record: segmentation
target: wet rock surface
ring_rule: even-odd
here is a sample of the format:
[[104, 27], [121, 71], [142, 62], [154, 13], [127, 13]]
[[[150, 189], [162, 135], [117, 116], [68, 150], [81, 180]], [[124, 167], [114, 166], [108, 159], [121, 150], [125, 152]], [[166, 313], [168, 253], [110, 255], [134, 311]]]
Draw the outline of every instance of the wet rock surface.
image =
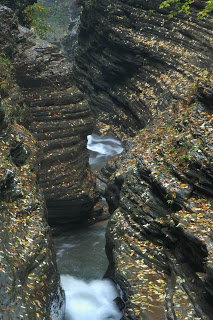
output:
[[[116, 1], [100, 0], [85, 4], [81, 19], [79, 38], [79, 46], [76, 57], [75, 71], [79, 88], [87, 93], [89, 102], [97, 120], [103, 127], [107, 125], [119, 135], [126, 134], [126, 153], [115, 161], [111, 161], [98, 173], [101, 189], [107, 200], [112, 215], [107, 228], [107, 243], [106, 248], [110, 263], [107, 275], [113, 278], [120, 286], [124, 292], [125, 306], [123, 319], [212, 319], [212, 251], [212, 127], [212, 77], [210, 69], [213, 60], [211, 41], [212, 33], [209, 19], [197, 21], [197, 13], [200, 9], [199, 5], [193, 8], [189, 20], [184, 16], [178, 16], [168, 20], [168, 9], [159, 10], [160, 1]], [[147, 130], [138, 131], [146, 125]], [[136, 135], [130, 140], [129, 135]]]
[[0, 112], [0, 216], [0, 318], [5, 320], [12, 319], [57, 319], [61, 319], [64, 305], [64, 294], [60, 286], [60, 280], [57, 268], [55, 255], [49, 230], [46, 220], [47, 213], [44, 198], [38, 186], [37, 180], [38, 160], [38, 149], [37, 144], [30, 132], [20, 125], [11, 125], [5, 108], [1, 105]]
[[[75, 86], [73, 77], [78, 77], [78, 86], [88, 94], [89, 100], [98, 121], [111, 125], [116, 133], [124, 132], [132, 135], [146, 124], [150, 123], [146, 130], [141, 131], [127, 143], [127, 154], [102, 170], [102, 181], [108, 185], [105, 194], [112, 214], [107, 231], [107, 251], [110, 263], [108, 273], [120, 286], [124, 293], [125, 306], [123, 319], [212, 319], [213, 280], [212, 263], [212, 129], [212, 77], [209, 73], [209, 66], [212, 62], [211, 43], [211, 29], [208, 21], [195, 21], [196, 8], [190, 19], [176, 18], [168, 20], [166, 11], [159, 11], [153, 1], [117, 1], [101, 0], [86, 3], [81, 21], [79, 49], [76, 59], [75, 75], [72, 74], [72, 66], [66, 62], [57, 48], [36, 38], [27, 29], [14, 27], [10, 31], [11, 39], [7, 47], [5, 28], [0, 28], [5, 51], [9, 48], [10, 55], [15, 55], [14, 68], [18, 85], [15, 91], [23, 94], [26, 104], [31, 105], [33, 120], [31, 128], [43, 149], [41, 183], [47, 199], [56, 208], [56, 212], [52, 212], [55, 222], [67, 221], [73, 212], [72, 219], [86, 216], [93, 207], [99, 214], [103, 208], [99, 206], [95, 182], [88, 167], [88, 154], [86, 150], [86, 136], [91, 133], [93, 125], [89, 109], [83, 95]], [[33, 292], [28, 300], [28, 290], [35, 290], [36, 286], [50, 286], [51, 282], [40, 281], [25, 268], [31, 263], [31, 242], [27, 235], [22, 236], [20, 251], [16, 239], [15, 232], [29, 233], [42, 244], [42, 238], [49, 229], [34, 217], [37, 207], [29, 206], [19, 207], [28, 197], [28, 181], [34, 180], [30, 166], [24, 167], [29, 162], [35, 167], [31, 149], [35, 145], [18, 126], [10, 127], [0, 109], [0, 128], [5, 134], [2, 147], [5, 152], [6, 169], [15, 167], [15, 171], [23, 177], [23, 182], [14, 178], [14, 173], [2, 171], [0, 188], [7, 215], [3, 210], [2, 230], [14, 230], [1, 238], [4, 247], [3, 266], [8, 262], [8, 274], [2, 269], [3, 283], [8, 281], [2, 292], [13, 293], [13, 284], [20, 279], [22, 292], [16, 298], [25, 301], [26, 309], [35, 313], [46, 312], [43, 299], [49, 307], [53, 300], [44, 299]], [[23, 274], [31, 275], [27, 283], [13, 271], [20, 259], [16, 260], [17, 253], [23, 251]], [[15, 307], [19, 310], [15, 300], [3, 300], [2, 312], [9, 310], [11, 317]], [[31, 229], [27, 219], [36, 220], [36, 227]], [[66, 205], [68, 209], [64, 216], [60, 209]], [[57, 279], [50, 291], [56, 293]], [[37, 185], [32, 184], [34, 192], [38, 192]], [[38, 264], [42, 269], [46, 262], [42, 264], [38, 258]], [[45, 259], [52, 257], [51, 249]], [[25, 227], [17, 228], [15, 222]], [[40, 194], [36, 199], [36, 205], [40, 200]], [[7, 137], [11, 129], [11, 140]], [[13, 237], [13, 248], [9, 237]], [[14, 47], [12, 41], [19, 44]], [[1, 7], [0, 13], [5, 12]]]
[[199, 21], [196, 19], [199, 6], [193, 9], [189, 19], [180, 16], [168, 19], [168, 10], [159, 10], [160, 1], [143, 1], [102, 0], [86, 2], [81, 18], [79, 38], [79, 44], [76, 56], [76, 72], [78, 86], [88, 94], [89, 102], [93, 111], [96, 115], [97, 121], [111, 125], [115, 132], [126, 132], [132, 135], [171, 103], [181, 100], [184, 96], [185, 88], [197, 82], [212, 62], [211, 38], [212, 34], [210, 20]]
[[95, 181], [91, 173], [88, 162], [89, 156], [86, 146], [87, 142], [87, 137], [92, 131], [94, 123], [90, 110], [84, 96], [74, 84], [74, 78], [71, 64], [67, 62], [56, 46], [52, 45], [45, 41], [34, 37], [30, 31], [20, 26], [19, 31], [20, 42], [17, 47], [17, 51], [14, 61], [17, 82], [25, 98], [25, 103], [30, 106], [32, 118], [32, 123], [30, 129], [38, 141], [41, 149], [41, 160], [40, 183], [46, 199], [49, 213], [49, 222], [54, 224], [61, 223], [66, 223], [75, 220], [79, 220], [83, 218], [88, 218], [89, 214], [100, 213], [101, 209], [97, 212], [93, 208], [99, 200], [99, 194], [96, 189], [95, 185]]
[[49, 227], [46, 220], [47, 212], [44, 197], [38, 185], [39, 164], [38, 159], [39, 151], [37, 143], [32, 135], [26, 128], [29, 124], [29, 111], [25, 103], [21, 90], [16, 81], [15, 70], [13, 63], [19, 40], [17, 20], [11, 9], [0, 6], [0, 28], [1, 42], [0, 47], [1, 51], [0, 70], [0, 92], [2, 96], [0, 103], [0, 221], [0, 318], [4, 320], [15, 319], [61, 319], [64, 307], [64, 293], [60, 285], [60, 280]]
[[[213, 157], [212, 149], [213, 129], [213, 121], [212, 114], [203, 102], [198, 101], [191, 105], [180, 104], [177, 114], [170, 108], [159, 116], [158, 120], [130, 141], [127, 155], [113, 164], [116, 169], [109, 181], [105, 194], [109, 204], [115, 210], [109, 222], [107, 232], [107, 244], [106, 248], [111, 265], [107, 274], [113, 277], [123, 290], [125, 294], [126, 302], [123, 319], [212, 319], [213, 279], [213, 227], [212, 223]], [[212, 92], [212, 89], [206, 88], [203, 92]], [[118, 178], [122, 185], [117, 184]]]

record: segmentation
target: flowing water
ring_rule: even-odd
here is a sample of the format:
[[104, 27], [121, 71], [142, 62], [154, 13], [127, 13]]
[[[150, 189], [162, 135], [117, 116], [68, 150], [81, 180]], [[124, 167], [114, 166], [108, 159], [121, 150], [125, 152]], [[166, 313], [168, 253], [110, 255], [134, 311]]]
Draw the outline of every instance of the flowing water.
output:
[[113, 300], [119, 295], [114, 285], [108, 279], [102, 279], [106, 270], [108, 265], [108, 261], [105, 254], [105, 230], [107, 222], [103, 221], [92, 226], [85, 227], [69, 232], [55, 238], [55, 242], [58, 268], [61, 275], [61, 282], [66, 294], [66, 311], [65, 320], [117, 320], [121, 318], [121, 313]]
[[89, 163], [92, 169], [99, 169], [104, 166], [109, 159], [113, 158], [116, 154], [120, 154], [124, 149], [121, 142], [118, 140], [109, 135], [103, 136], [99, 136], [95, 134], [94, 134], [87, 136], [88, 140], [87, 147], [90, 153], [90, 156]]
[[[105, 252], [105, 230], [107, 222], [103, 221], [92, 226], [84, 226], [79, 229], [64, 233], [60, 236], [55, 237], [55, 243], [57, 258], [57, 262], [61, 278], [62, 285], [65, 291], [66, 297], [66, 305], [65, 320], [121, 320], [122, 314], [113, 300], [119, 296], [117, 289], [111, 281], [107, 279], [102, 279], [106, 271], [108, 265], [108, 261]], [[123, 147], [119, 141], [110, 136], [100, 137], [94, 134], [88, 137], [88, 144], [87, 146], [90, 151], [90, 165], [95, 169], [102, 167], [110, 158], [123, 151]]]
[[71, 319], [76, 320], [115, 320], [120, 319], [122, 315], [118, 308], [113, 300], [119, 295], [110, 280], [105, 279], [103, 280], [94, 280], [90, 282], [86, 282], [82, 280], [77, 279], [70, 276], [62, 276], [62, 284], [65, 290], [67, 302], [65, 319], [67, 320]]

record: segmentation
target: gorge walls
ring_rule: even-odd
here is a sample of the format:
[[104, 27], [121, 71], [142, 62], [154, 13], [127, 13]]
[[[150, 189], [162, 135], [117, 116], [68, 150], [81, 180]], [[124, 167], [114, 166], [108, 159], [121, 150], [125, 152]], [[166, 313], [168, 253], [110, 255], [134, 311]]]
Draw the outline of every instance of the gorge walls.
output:
[[47, 213], [44, 198], [39, 189], [36, 177], [38, 169], [38, 162], [37, 160], [38, 150], [36, 142], [30, 133], [23, 127], [19, 125], [11, 125], [3, 108], [1, 105], [0, 114], [0, 135], [1, 139], [0, 146], [1, 151], [0, 164], [0, 210], [1, 214], [0, 225], [0, 281], [1, 285], [0, 290], [0, 315], [1, 319], [16, 319], [21, 316], [24, 319], [51, 319], [61, 319], [63, 311], [64, 299], [64, 295], [60, 285], [60, 280], [56, 264], [55, 254], [46, 219]]
[[107, 274], [115, 279], [125, 292], [126, 306], [123, 319], [212, 319], [213, 279], [213, 259], [212, 218], [213, 202], [212, 197], [213, 177], [212, 126], [213, 122], [212, 113], [205, 104], [200, 102], [198, 97], [197, 102], [191, 105], [179, 104], [178, 112], [174, 113], [172, 107], [160, 115], [156, 123], [141, 131], [136, 137], [129, 141], [129, 149], [127, 155], [122, 157], [113, 164], [116, 169], [109, 181], [105, 195], [111, 207], [115, 210], [108, 224], [106, 249], [111, 263]]
[[[108, 227], [106, 248], [110, 263], [107, 274], [119, 284], [124, 293], [125, 306], [123, 319], [195, 319], [210, 320], [213, 312], [211, 302], [213, 297], [212, 236], [212, 77], [210, 70], [213, 61], [212, 52], [212, 32], [209, 20], [200, 21], [196, 19], [199, 3], [187, 20], [184, 16], [168, 19], [168, 10], [158, 10], [158, 1], [129, 0], [125, 1], [94, 0], [85, 2], [80, 25], [79, 44], [73, 72], [72, 64], [66, 62], [62, 54], [55, 46], [37, 38], [27, 29], [18, 26], [12, 12], [0, 6], [0, 32], [2, 53], [1, 60], [4, 71], [1, 81], [1, 91], [3, 95], [3, 106], [0, 112], [1, 146], [1, 174], [0, 187], [2, 224], [1, 233], [1, 288], [2, 314], [7, 311], [13, 320], [13, 313], [21, 315], [21, 308], [26, 310], [26, 317], [50, 318], [50, 308], [53, 313], [62, 307], [63, 293], [60, 288], [54, 255], [45, 218], [46, 212], [44, 201], [37, 184], [37, 173], [40, 173], [40, 183], [49, 207], [49, 217], [55, 224], [65, 223], [100, 214], [102, 210], [99, 193], [89, 167], [86, 136], [92, 133], [94, 125], [89, 106], [82, 91], [86, 94], [100, 130], [105, 127], [128, 140], [126, 146], [126, 154], [108, 164], [106, 197], [112, 214]], [[37, 154], [37, 144], [31, 134], [21, 125], [29, 126], [40, 146], [41, 168], [38, 169]], [[51, 309], [56, 301], [56, 309]]]
[[64, 305], [64, 294], [60, 284], [59, 274], [57, 270], [55, 255], [53, 248], [49, 227], [46, 221], [47, 213], [44, 197], [39, 188], [37, 176], [39, 168], [37, 143], [32, 135], [25, 127], [29, 122], [29, 116], [20, 87], [17, 84], [13, 64], [14, 55], [17, 48], [18, 37], [17, 21], [12, 11], [8, 8], [0, 6], [0, 31], [1, 47], [0, 62], [0, 92], [2, 96], [0, 104], [0, 222], [0, 319], [11, 319], [61, 319]]
[[30, 31], [23, 27], [8, 26], [5, 22], [7, 32], [11, 33], [10, 41], [11, 45], [7, 45], [7, 36], [6, 32], [2, 34], [7, 47], [7, 51], [13, 50], [13, 65], [16, 81], [23, 96], [25, 104], [30, 107], [31, 116], [29, 116], [31, 124], [30, 129], [39, 143], [41, 151], [40, 156], [41, 163], [40, 178], [40, 185], [44, 193], [47, 203], [49, 211], [48, 221], [54, 223], [65, 223], [83, 218], [87, 219], [90, 214], [93, 217], [102, 212], [102, 205], [99, 194], [96, 189], [95, 180], [91, 173], [88, 161], [89, 155], [86, 148], [87, 140], [87, 135], [91, 134], [93, 129], [94, 124], [89, 107], [82, 92], [79, 91], [74, 82], [74, 77], [71, 64], [67, 62], [58, 48], [44, 40], [39, 39]]
[[54, 46], [43, 40], [35, 39], [29, 31], [22, 28], [20, 32], [21, 41], [17, 49], [17, 53], [14, 60], [15, 65], [17, 81], [25, 97], [26, 104], [30, 106], [33, 122], [30, 127], [41, 147], [41, 163], [40, 184], [43, 190], [47, 203], [51, 220], [54, 216], [58, 223], [66, 223], [70, 219], [79, 220], [80, 216], [84, 216], [88, 215], [98, 197], [95, 187], [95, 181], [91, 174], [88, 162], [88, 152], [86, 148], [87, 140], [87, 135], [91, 133], [93, 129], [93, 120], [87, 103], [83, 95], [75, 85], [72, 70], [72, 65], [66, 61], [60, 51]]
[[57, 44], [58, 47], [62, 49], [63, 52], [70, 61], [73, 61], [78, 42], [78, 29], [80, 17], [82, 10], [82, 6], [83, 0], [55, 0], [54, 2], [50, 0], [39, 0], [39, 3], [43, 3], [45, 7], [50, 8], [50, 16], [47, 22], [53, 31], [48, 33], [48, 39], [53, 43]]
[[78, 49], [76, 57], [76, 74], [79, 87], [88, 94], [89, 102], [93, 111], [97, 116], [97, 122], [110, 123], [116, 132], [121, 131], [131, 134], [140, 129], [149, 121], [170, 104], [182, 99], [186, 88], [198, 82], [200, 78], [205, 77], [208, 68], [212, 62], [211, 41], [212, 34], [210, 21], [201, 21], [196, 19], [199, 8], [194, 8], [188, 19], [184, 16], [168, 19], [168, 10], [158, 10], [160, 1], [141, 1], [131, 0], [125, 1], [119, 0], [113, 1], [107, 0], [85, 2], [84, 8], [81, 18]]
[[[202, 7], [202, 2], [196, 2], [189, 17], [179, 16], [168, 19], [168, 10], [158, 10], [160, 2], [130, 0], [126, 1], [94, 0], [85, 3], [80, 25], [79, 42], [75, 65], [75, 72], [79, 88], [87, 93], [89, 102], [97, 120], [98, 128], [106, 127], [127, 139], [126, 153], [117, 160], [109, 162], [106, 169], [102, 170], [103, 181], [108, 185], [104, 193], [113, 215], [108, 223], [106, 248], [110, 263], [107, 275], [113, 278], [123, 290], [126, 304], [123, 319], [208, 319], [212, 319], [213, 279], [212, 207], [213, 159], [212, 78], [211, 68], [213, 60], [211, 23], [209, 19], [197, 20], [197, 13]], [[147, 128], [139, 131], [145, 124]]]

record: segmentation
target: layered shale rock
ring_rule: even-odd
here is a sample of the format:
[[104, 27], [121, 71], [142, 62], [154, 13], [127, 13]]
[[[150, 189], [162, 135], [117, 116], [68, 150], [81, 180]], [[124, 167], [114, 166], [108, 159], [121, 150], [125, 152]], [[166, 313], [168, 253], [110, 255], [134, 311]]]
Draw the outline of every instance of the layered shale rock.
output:
[[68, 27], [67, 25], [67, 32], [65, 36], [63, 37], [62, 42], [62, 46], [64, 53], [65, 51], [66, 56], [69, 60], [73, 60], [78, 46], [78, 39], [79, 25], [80, 17], [82, 10], [82, 0], [71, 0], [71, 5], [70, 10], [71, 8], [70, 17], [70, 22]]
[[88, 152], [86, 148], [87, 140], [87, 135], [91, 134], [93, 127], [93, 120], [87, 103], [84, 98], [83, 94], [78, 90], [74, 83], [74, 79], [72, 71], [72, 65], [65, 60], [61, 52], [54, 46], [45, 41], [34, 37], [28, 29], [21, 27], [19, 29], [19, 42], [14, 61], [17, 82], [20, 87], [25, 98], [25, 103], [30, 106], [33, 122], [30, 129], [38, 141], [41, 149], [41, 159], [40, 184], [43, 190], [47, 203], [49, 214], [49, 221], [56, 223], [65, 223], [83, 218], [88, 218], [89, 214], [93, 215], [93, 205], [97, 214], [101, 211], [100, 206], [96, 211], [96, 202], [100, 200], [95, 185], [95, 181], [91, 174], [90, 168], [88, 162]]
[[168, 19], [168, 10], [159, 10], [160, 1], [114, 0], [95, 0], [93, 1], [86, 1], [81, 19], [79, 38], [79, 45], [76, 57], [76, 72], [78, 85], [83, 91], [87, 92], [92, 109], [97, 116], [97, 122], [108, 123], [112, 124], [117, 132], [122, 131], [131, 134], [140, 129], [153, 117], [166, 108], [169, 104], [177, 101], [183, 97], [186, 87], [195, 83], [203, 76], [212, 62], [212, 52], [211, 43], [212, 31], [211, 20], [197, 21], [197, 13], [200, 9], [198, 2], [188, 19], [184, 16]]
[[47, 213], [44, 198], [38, 186], [37, 174], [39, 169], [37, 144], [31, 133], [23, 126], [29, 124], [28, 113], [21, 91], [15, 80], [14, 69], [12, 65], [13, 55], [16, 50], [17, 22], [13, 13], [10, 9], [0, 6], [0, 33], [1, 39], [0, 72], [0, 92], [3, 98], [0, 104], [0, 223], [0, 318], [5, 320], [12, 319], [61, 319], [64, 306], [64, 294], [61, 288], [52, 241], [46, 219]]
[[111, 129], [131, 135], [148, 124], [148, 128], [127, 141], [127, 153], [121, 156], [119, 160], [109, 163], [99, 176], [101, 180], [108, 184], [105, 194], [112, 214], [107, 231], [107, 252], [110, 263], [107, 275], [112, 277], [123, 289], [126, 304], [123, 319], [212, 319], [213, 280], [212, 255], [212, 189], [213, 185], [212, 136], [212, 77], [209, 71], [213, 61], [211, 41], [212, 33], [209, 19], [197, 20], [197, 13], [203, 5], [197, 1], [188, 20], [185, 16], [178, 16], [168, 20], [169, 9], [159, 10], [160, 1], [115, 0], [95, 0], [86, 3], [82, 14], [79, 38], [79, 46], [76, 58], [75, 70], [79, 87], [87, 93], [90, 104], [99, 124], [111, 124]]
[[56, 261], [48, 226], [46, 220], [46, 208], [43, 196], [39, 189], [36, 176], [38, 167], [37, 157], [38, 153], [37, 145], [31, 134], [23, 127], [19, 125], [12, 126], [6, 117], [3, 107], [0, 108], [0, 136], [1, 140], [0, 145], [0, 210], [1, 214], [0, 225], [0, 281], [1, 285], [0, 290], [0, 319], [21, 319], [61, 319], [63, 311], [64, 301], [64, 295], [60, 285], [60, 278], [57, 269]]
[[213, 281], [213, 226], [212, 222], [213, 198], [213, 151], [212, 147], [213, 137], [213, 123], [212, 110], [207, 106], [213, 102], [212, 90], [207, 87], [199, 90], [203, 93], [197, 97], [203, 101], [205, 95], [208, 101], [205, 105], [199, 101], [189, 105], [179, 103], [177, 112], [170, 108], [157, 119], [156, 123], [144, 130], [129, 142], [129, 152], [113, 165], [118, 168], [112, 176], [105, 194], [109, 203], [115, 211], [109, 222], [107, 233], [107, 251], [111, 265], [108, 272], [122, 288], [125, 294], [126, 306], [123, 319], [212, 319]]

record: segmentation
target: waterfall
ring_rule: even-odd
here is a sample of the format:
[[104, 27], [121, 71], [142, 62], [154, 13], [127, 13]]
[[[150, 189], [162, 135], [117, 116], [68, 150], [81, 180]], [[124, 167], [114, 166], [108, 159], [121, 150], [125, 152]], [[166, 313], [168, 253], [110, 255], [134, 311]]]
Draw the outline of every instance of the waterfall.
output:
[[65, 320], [117, 320], [121, 319], [122, 314], [119, 310], [115, 302], [113, 301], [118, 295], [117, 291], [111, 281], [106, 279], [100, 280], [94, 280], [89, 282], [82, 280], [76, 278], [68, 275], [63, 275], [61, 278], [63, 288], [65, 289], [66, 295], [66, 309]]
[[[122, 313], [114, 300], [119, 296], [118, 290], [112, 281], [108, 279], [102, 279], [107, 268], [108, 263], [104, 249], [105, 243], [105, 233], [106, 221], [87, 227], [85, 227], [65, 233], [55, 238], [55, 244], [57, 256], [57, 261], [61, 277], [62, 288], [64, 288], [66, 297], [66, 308], [64, 320], [118, 320], [122, 318]], [[90, 166], [96, 169], [100, 168], [111, 158], [123, 151], [122, 143], [111, 136], [100, 137], [94, 133], [88, 137], [88, 142], [87, 147], [90, 152]]]
[[95, 134], [92, 134], [87, 137], [88, 140], [87, 147], [90, 153], [90, 157], [89, 161], [91, 168], [100, 169], [108, 160], [121, 153], [124, 149], [121, 142], [118, 140], [109, 135], [103, 136], [99, 136]]

